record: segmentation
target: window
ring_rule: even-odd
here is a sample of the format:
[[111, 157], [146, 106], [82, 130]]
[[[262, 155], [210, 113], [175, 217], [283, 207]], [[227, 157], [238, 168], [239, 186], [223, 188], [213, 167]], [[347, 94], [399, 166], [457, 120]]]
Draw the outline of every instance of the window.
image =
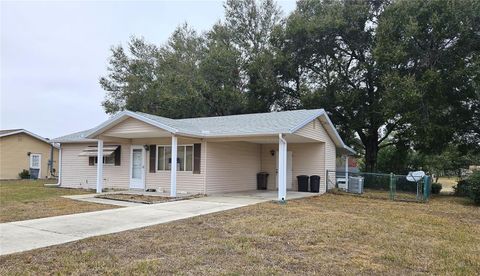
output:
[[[114, 165], [115, 163], [115, 153], [114, 153], [109, 156], [104, 156], [103, 159], [103, 163], [105, 164], [109, 164]], [[98, 157], [95, 157], [94, 165], [95, 163], [96, 165], [98, 161]]]
[[[193, 165], [193, 145], [181, 145], [177, 147], [177, 171], [192, 171]], [[164, 170], [171, 170], [171, 146], [158, 146], [157, 155], [157, 170], [161, 171]]]
[[[104, 147], [103, 165], [109, 165], [120, 166], [121, 164], [121, 146], [119, 145], [108, 145]], [[97, 151], [96, 147], [89, 146], [80, 154], [78, 155], [83, 156], [88, 156], [89, 164], [89, 166], [95, 166], [98, 162], [98, 158], [96, 155]]]

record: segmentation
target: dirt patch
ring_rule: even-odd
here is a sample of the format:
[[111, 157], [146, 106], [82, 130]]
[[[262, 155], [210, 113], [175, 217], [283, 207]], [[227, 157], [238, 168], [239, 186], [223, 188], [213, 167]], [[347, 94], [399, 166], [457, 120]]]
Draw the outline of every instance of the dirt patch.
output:
[[105, 194], [94, 196], [97, 198], [107, 199], [114, 200], [132, 202], [136, 203], [149, 204], [159, 203], [166, 202], [184, 200], [201, 197], [204, 195], [194, 195], [182, 197], [157, 196], [150, 195], [132, 194], [125, 194], [119, 193], [117, 194]]

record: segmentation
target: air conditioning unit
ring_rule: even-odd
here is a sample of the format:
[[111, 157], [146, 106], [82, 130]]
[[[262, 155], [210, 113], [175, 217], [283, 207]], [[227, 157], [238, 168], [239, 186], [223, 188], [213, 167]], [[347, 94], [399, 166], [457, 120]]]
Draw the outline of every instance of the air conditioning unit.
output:
[[362, 177], [349, 177], [348, 186], [348, 192], [353, 193], [361, 194], [363, 193], [364, 183], [364, 178]]

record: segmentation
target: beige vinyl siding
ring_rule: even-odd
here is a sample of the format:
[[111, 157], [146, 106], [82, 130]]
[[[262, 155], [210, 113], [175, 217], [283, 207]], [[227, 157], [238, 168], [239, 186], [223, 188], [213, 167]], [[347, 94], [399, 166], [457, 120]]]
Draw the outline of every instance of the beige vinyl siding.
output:
[[295, 132], [295, 134], [312, 139], [322, 142], [324, 142], [324, 152], [323, 162], [317, 162], [324, 164], [322, 169], [321, 180], [321, 191], [325, 189], [326, 177], [326, 171], [329, 170], [334, 171], [336, 167], [336, 148], [335, 144], [324, 128], [319, 120], [317, 118], [302, 128]]
[[[30, 166], [30, 157], [28, 156], [28, 152], [37, 154], [41, 154], [41, 174], [38, 178], [44, 178], [51, 177], [48, 166], [48, 162], [51, 156], [51, 145], [24, 133], [17, 134], [6, 136], [0, 138], [0, 179], [19, 179], [19, 173], [23, 170], [29, 170]], [[58, 149], [54, 149], [54, 168], [58, 173]]]
[[[201, 143], [201, 174], [195, 174], [191, 171], [177, 171], [177, 193], [198, 193], [202, 194], [205, 193], [205, 163], [206, 165], [205, 143], [198, 139], [179, 137], [177, 143], [179, 145], [189, 145], [197, 143]], [[157, 171], [154, 173], [150, 173], [149, 151], [146, 155], [146, 189], [154, 189], [161, 191], [170, 192], [170, 183], [171, 171]], [[132, 139], [132, 144], [145, 145], [160, 145], [171, 146], [171, 138], [149, 138], [147, 139]]]
[[[332, 140], [330, 140], [326, 142], [326, 152], [325, 157], [326, 155], [325, 169], [329, 171], [335, 171], [336, 169], [336, 147]], [[328, 184], [330, 185], [329, 188], [330, 189], [334, 187], [332, 184]], [[331, 179], [329, 179], [332, 181], [335, 181]]]
[[118, 124], [114, 126], [102, 133], [103, 136], [110, 136], [114, 137], [118, 135], [122, 135], [127, 134], [131, 135], [137, 133], [137, 134], [148, 133], [151, 135], [151, 133], [164, 134], [168, 134], [168, 132], [162, 130], [157, 127], [151, 125], [134, 118], [128, 118]]
[[294, 134], [298, 135], [312, 139], [323, 142], [327, 142], [329, 139], [331, 142], [331, 139], [326, 131], [322, 125], [320, 120], [319, 119], [315, 119], [300, 129], [295, 132]]
[[[86, 156], [77, 156], [88, 146], [97, 146], [95, 144], [78, 143], [80, 144], [62, 144], [62, 167], [61, 186], [66, 187], [73, 188], [96, 189], [96, 177], [97, 167], [96, 165], [92, 166], [89, 165], [89, 158]], [[115, 166], [112, 164], [105, 164], [103, 172], [104, 183], [103, 187], [106, 189], [128, 189], [129, 185], [130, 149], [130, 145], [111, 142], [106, 142], [105, 145], [113, 144], [117, 145], [121, 145], [121, 166]]]
[[[287, 151], [292, 151], [292, 190], [297, 191], [298, 189], [297, 175], [317, 175], [321, 176], [321, 184], [320, 191], [323, 193], [325, 186], [324, 176], [325, 168], [324, 158], [325, 154], [325, 143], [317, 143], [287, 143]], [[277, 190], [276, 181], [276, 156], [271, 155], [272, 150], [276, 151], [275, 154], [278, 154], [278, 144], [266, 144], [262, 146], [262, 152], [261, 163], [262, 171], [269, 172], [268, 183], [268, 190]]]
[[207, 142], [207, 173], [206, 177], [207, 189], [207, 193], [215, 193], [241, 191], [256, 190], [256, 174], [261, 170], [260, 155], [261, 146], [257, 144], [245, 142]]

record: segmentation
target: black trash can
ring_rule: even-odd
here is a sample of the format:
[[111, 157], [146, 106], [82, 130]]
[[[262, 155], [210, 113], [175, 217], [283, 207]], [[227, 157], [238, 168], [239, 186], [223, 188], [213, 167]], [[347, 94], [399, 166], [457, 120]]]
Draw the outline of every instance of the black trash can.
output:
[[309, 176], [305, 175], [299, 175], [298, 177], [297, 175], [298, 185], [298, 191], [301, 192], [308, 192], [308, 188]]
[[39, 174], [40, 169], [35, 169], [31, 168], [29, 169], [30, 179], [38, 179], [40, 177]]
[[260, 190], [266, 190], [267, 188], [268, 178], [269, 174], [265, 172], [259, 172], [261, 173], [257, 173], [257, 189]]
[[319, 193], [320, 183], [320, 176], [316, 175], [312, 175], [311, 177], [310, 175], [310, 192], [315, 193]]

